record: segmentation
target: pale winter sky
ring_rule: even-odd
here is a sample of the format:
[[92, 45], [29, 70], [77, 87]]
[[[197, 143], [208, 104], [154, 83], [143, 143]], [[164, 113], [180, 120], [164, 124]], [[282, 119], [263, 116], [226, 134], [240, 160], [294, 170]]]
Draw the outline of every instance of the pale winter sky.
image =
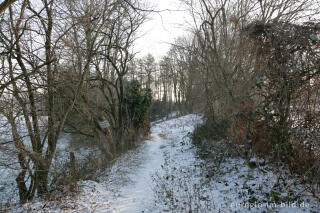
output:
[[148, 0], [149, 3], [154, 6], [154, 10], [164, 10], [168, 9], [174, 11], [167, 11], [159, 13], [151, 13], [148, 18], [150, 19], [140, 28], [139, 33], [139, 38], [136, 42], [134, 50], [136, 52], [140, 52], [136, 55], [139, 57], [142, 57], [150, 53], [157, 59], [159, 59], [169, 50], [170, 44], [168, 43], [172, 43], [176, 37], [180, 36], [186, 33], [185, 29], [190, 25], [190, 19], [187, 11], [184, 10], [184, 7], [180, 0]]

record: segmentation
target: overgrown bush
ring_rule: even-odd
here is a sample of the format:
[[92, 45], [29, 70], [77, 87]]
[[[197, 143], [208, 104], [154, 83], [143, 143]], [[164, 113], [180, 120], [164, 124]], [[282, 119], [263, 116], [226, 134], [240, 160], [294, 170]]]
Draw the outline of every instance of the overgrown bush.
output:
[[204, 123], [196, 127], [196, 128], [193, 133], [192, 138], [193, 142], [196, 144], [200, 143], [204, 140], [210, 141], [211, 140], [218, 140], [225, 139], [227, 136], [227, 129], [229, 128], [230, 122], [227, 120], [207, 119]]
[[272, 144], [272, 154], [279, 159], [289, 164], [292, 170], [304, 175], [309, 173], [309, 177], [315, 175], [319, 178], [319, 144], [317, 139], [320, 134], [319, 122], [317, 118], [319, 111], [318, 91], [319, 85], [319, 43], [320, 27], [319, 23], [308, 23], [300, 24], [284, 22], [272, 22], [268, 23], [256, 22], [252, 22], [244, 31], [257, 48], [257, 57], [262, 65], [254, 71], [260, 73], [263, 77], [257, 92], [256, 110], [259, 114], [264, 127], [268, 132], [267, 142]]
[[[319, 63], [320, 59], [319, 48], [320, 24], [311, 22], [300, 24], [279, 21], [267, 23], [259, 21], [255, 21], [245, 27], [240, 34], [239, 41], [249, 45], [253, 51], [249, 52], [242, 51], [241, 54], [246, 54], [248, 63], [234, 65], [232, 61], [227, 61], [222, 65], [226, 72], [223, 78], [212, 76], [216, 80], [223, 80], [225, 87], [218, 87], [213, 91], [207, 105], [211, 112], [204, 116], [208, 119], [204, 125], [196, 129], [193, 139], [195, 143], [223, 138], [239, 153], [249, 158], [255, 155], [261, 155], [283, 161], [289, 165], [292, 170], [311, 180], [319, 183], [319, 175], [320, 145], [318, 141], [320, 136], [319, 113]], [[226, 78], [229, 66], [239, 68], [244, 74], [242, 83], [230, 78]], [[243, 87], [244, 82], [251, 86]], [[211, 73], [219, 72], [213, 69]], [[229, 79], [230, 86], [226, 86]]]

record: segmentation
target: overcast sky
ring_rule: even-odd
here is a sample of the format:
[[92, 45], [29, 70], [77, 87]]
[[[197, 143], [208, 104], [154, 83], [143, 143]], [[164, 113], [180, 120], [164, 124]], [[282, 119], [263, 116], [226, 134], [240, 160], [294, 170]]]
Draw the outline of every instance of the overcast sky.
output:
[[136, 42], [134, 50], [138, 52], [138, 57], [142, 57], [150, 53], [155, 56], [156, 59], [160, 59], [169, 49], [170, 45], [169, 43], [172, 43], [176, 37], [180, 36], [186, 33], [185, 29], [188, 25], [187, 21], [188, 13], [185, 11], [183, 11], [183, 6], [179, 0], [148, 0], [155, 10], [164, 10], [168, 9], [174, 11], [167, 11], [159, 13], [153, 13], [149, 15], [149, 20], [140, 28], [139, 33], [139, 38]]

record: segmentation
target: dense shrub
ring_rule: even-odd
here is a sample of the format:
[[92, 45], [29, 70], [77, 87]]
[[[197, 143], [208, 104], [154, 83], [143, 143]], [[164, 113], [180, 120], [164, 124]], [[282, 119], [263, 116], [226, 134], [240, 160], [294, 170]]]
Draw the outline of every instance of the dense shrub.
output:
[[231, 123], [227, 120], [221, 120], [211, 119], [207, 119], [204, 123], [198, 126], [194, 131], [192, 137], [194, 143], [198, 143], [204, 140], [219, 140], [225, 138], [226, 138], [227, 134], [227, 131], [226, 131], [229, 126], [229, 123]]
[[125, 91], [126, 91], [124, 99], [125, 104], [124, 105], [125, 112], [124, 112], [127, 116], [132, 126], [137, 130], [141, 128], [146, 128], [145, 125], [149, 125], [148, 122], [144, 122], [149, 119], [147, 119], [149, 109], [151, 105], [152, 97], [152, 93], [151, 89], [146, 89], [142, 88], [140, 83], [139, 82], [134, 80], [134, 81], [129, 82], [127, 86]]

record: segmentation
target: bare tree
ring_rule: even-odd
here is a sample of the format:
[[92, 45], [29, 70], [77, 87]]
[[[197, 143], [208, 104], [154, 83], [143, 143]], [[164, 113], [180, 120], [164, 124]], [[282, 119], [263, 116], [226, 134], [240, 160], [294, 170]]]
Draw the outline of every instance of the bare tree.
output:
[[7, 9], [14, 3], [18, 0], [4, 0], [0, 5], [0, 13], [2, 13]]
[[[11, 98], [9, 109], [1, 109], [2, 113], [7, 119], [11, 126], [13, 139], [18, 156], [20, 167], [20, 173], [16, 179], [19, 191], [21, 202], [32, 199], [36, 193], [40, 196], [47, 194], [48, 190], [48, 176], [58, 140], [68, 115], [71, 111], [79, 94], [80, 89], [83, 85], [83, 79], [87, 72], [82, 72], [80, 80], [67, 108], [58, 117], [54, 107], [57, 103], [55, 99], [55, 89], [57, 81], [57, 76], [60, 52], [59, 43], [68, 30], [62, 31], [57, 21], [58, 17], [56, 1], [42, 1], [41, 4], [34, 5], [31, 1], [26, 0], [15, 7], [10, 7], [8, 13], [5, 14], [5, 20], [4, 25], [6, 30], [1, 32], [1, 37], [3, 48], [7, 48], [6, 57], [6, 61], [3, 68], [8, 71], [5, 74], [10, 83], [4, 90], [4, 99]], [[23, 123], [27, 130], [27, 134], [19, 132], [20, 115], [22, 115]], [[40, 112], [44, 108], [40, 102], [45, 102], [45, 112]], [[42, 118], [43, 113], [48, 116], [46, 120]]]
[[[134, 55], [131, 48], [135, 38], [135, 32], [145, 19], [145, 13], [136, 11], [132, 6], [139, 7], [138, 2], [131, 1], [130, 4], [127, 2], [115, 1], [106, 2], [102, 1], [92, 1], [88, 3], [84, 1], [82, 7], [76, 7], [75, 4], [70, 4], [69, 9], [72, 17], [80, 23], [79, 28], [75, 29], [69, 40], [73, 41], [71, 51], [76, 51], [72, 54], [75, 58], [71, 59], [76, 67], [75, 74], [84, 68], [88, 69], [88, 74], [86, 77], [86, 89], [77, 103], [74, 109], [81, 115], [80, 119], [85, 120], [84, 125], [89, 127], [89, 131], [84, 134], [93, 137], [105, 154], [108, 159], [112, 158], [117, 154], [116, 150], [124, 147], [125, 145], [122, 138], [127, 130], [126, 124], [127, 120], [124, 116], [124, 93], [125, 81], [132, 64]], [[99, 126], [100, 121], [107, 121], [110, 125], [110, 129], [106, 131]], [[88, 18], [85, 22], [81, 22], [86, 16]], [[77, 132], [84, 127], [78, 126]]]
[[145, 65], [144, 70], [146, 74], [147, 80], [146, 86], [147, 88], [151, 88], [151, 86], [153, 79], [153, 73], [155, 72], [156, 68], [155, 61], [154, 57], [150, 54], [148, 54], [145, 58]]

